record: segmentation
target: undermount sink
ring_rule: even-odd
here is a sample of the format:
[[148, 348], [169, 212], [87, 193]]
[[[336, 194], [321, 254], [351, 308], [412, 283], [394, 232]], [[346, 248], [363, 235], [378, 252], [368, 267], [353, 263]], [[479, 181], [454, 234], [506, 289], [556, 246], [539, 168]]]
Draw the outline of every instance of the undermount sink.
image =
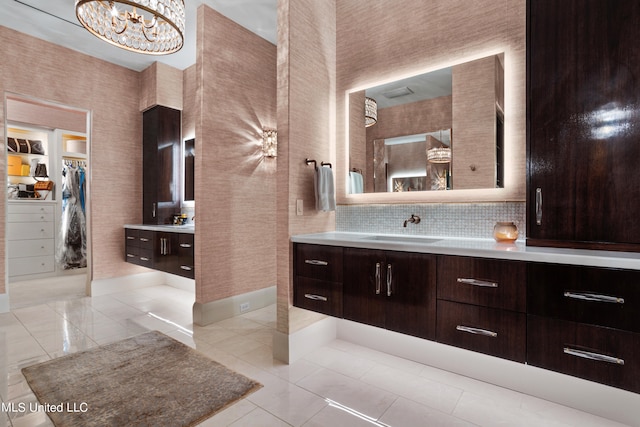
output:
[[373, 240], [389, 242], [396, 242], [418, 244], [430, 244], [443, 240], [441, 239], [431, 238], [412, 236], [404, 236], [382, 235], [375, 235], [371, 236], [364, 237], [365, 240]]

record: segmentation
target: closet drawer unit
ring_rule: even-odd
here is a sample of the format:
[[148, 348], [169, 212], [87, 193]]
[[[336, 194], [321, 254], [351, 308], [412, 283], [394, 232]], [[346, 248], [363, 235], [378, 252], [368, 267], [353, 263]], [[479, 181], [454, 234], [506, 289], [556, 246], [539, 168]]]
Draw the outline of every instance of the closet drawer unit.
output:
[[528, 267], [528, 313], [543, 316], [602, 326], [611, 327], [640, 333], [640, 271], [578, 266], [535, 263], [530, 263]]
[[43, 213], [8, 213], [7, 218], [7, 223], [28, 222], [34, 223], [47, 222], [53, 222], [54, 218], [53, 214]]
[[296, 279], [296, 284], [294, 288], [294, 306], [341, 318], [343, 314], [342, 285], [341, 283], [323, 281], [299, 276]]
[[522, 313], [438, 300], [437, 305], [437, 316], [436, 341], [461, 348], [520, 362], [526, 362], [526, 315]]
[[44, 204], [37, 202], [32, 202], [8, 203], [7, 212], [9, 215], [16, 214], [37, 214], [54, 215], [54, 204]]
[[7, 227], [7, 240], [41, 239], [54, 238], [54, 222], [40, 222], [36, 223], [22, 222], [18, 222], [12, 223]]
[[294, 255], [295, 275], [331, 282], [342, 282], [343, 270], [343, 249], [340, 247], [335, 247], [319, 245], [303, 244], [294, 244]]
[[640, 334], [609, 328], [601, 327], [556, 319], [551, 319], [529, 315], [527, 335], [527, 360], [528, 364], [635, 392], [640, 392]]
[[35, 257], [30, 257], [18, 258], [9, 260], [9, 275], [12, 276], [26, 275], [53, 272], [55, 268], [53, 256], [39, 256]]
[[49, 256], [54, 255], [54, 239], [38, 239], [34, 240], [25, 240], [11, 241], [8, 248], [8, 258], [12, 259], [24, 257]]
[[453, 256], [438, 256], [437, 273], [437, 298], [452, 301], [523, 312], [526, 310], [526, 263], [518, 261], [511, 261]]

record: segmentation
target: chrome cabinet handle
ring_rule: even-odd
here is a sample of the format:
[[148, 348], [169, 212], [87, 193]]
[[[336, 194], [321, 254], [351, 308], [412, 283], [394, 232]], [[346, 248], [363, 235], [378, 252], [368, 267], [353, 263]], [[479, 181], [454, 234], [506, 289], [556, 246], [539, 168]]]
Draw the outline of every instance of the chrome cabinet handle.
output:
[[150, 240], [147, 238], [140, 238], [140, 241], [144, 242], [148, 242]]
[[131, 236], [127, 236], [127, 238], [126, 236], [127, 240], [135, 240], [135, 237]]
[[192, 267], [184, 265], [182, 265], [179, 267], [183, 270], [190, 271], [192, 270]]
[[463, 332], [470, 333], [475, 335], [479, 335], [496, 338], [498, 335], [498, 333], [493, 331], [477, 328], [461, 325], [457, 325], [456, 330]]
[[145, 261], [149, 261], [149, 258], [145, 257], [140, 257], [140, 260]]
[[565, 291], [564, 296], [568, 298], [581, 300], [585, 301], [604, 302], [609, 303], [624, 304], [625, 301], [624, 298], [593, 293], [589, 292]]
[[376, 285], [376, 289], [375, 291], [376, 295], [379, 295], [381, 291], [381, 265], [380, 263], [376, 263], [375, 277]]
[[460, 283], [472, 285], [472, 286], [483, 287], [497, 288], [498, 287], [498, 283], [470, 278], [457, 278], [457, 282]]
[[542, 218], [543, 214], [542, 211], [543, 200], [542, 193], [542, 189], [538, 187], [537, 189], [536, 187], [535, 205], [536, 213], [536, 224], [541, 226], [542, 222]]
[[320, 295], [310, 294], [304, 294], [305, 298], [318, 301], [322, 301], [324, 302], [328, 301], [328, 298]]
[[387, 295], [389, 298], [392, 294], [392, 283], [393, 279], [392, 266], [393, 265], [389, 264], [387, 266], [387, 275], [386, 279], [387, 287]]
[[305, 260], [306, 265], [307, 264], [319, 266], [327, 266], [328, 264], [328, 262], [326, 261], [311, 259], [312, 260], [309, 259]]
[[571, 348], [572, 347], [564, 347], [564, 353], [570, 355], [587, 359], [591, 360], [600, 361], [620, 365], [624, 365], [624, 360], [622, 359], [593, 352]]
[[160, 254], [162, 255], [166, 255], [165, 246], [166, 243], [164, 238], [161, 238], [160, 241]]
[[135, 255], [131, 254], [128, 254], [127, 252], [127, 257], [130, 258], [135, 258]]
[[152, 217], [155, 218], [156, 216], [156, 203], [153, 203], [152, 208]]
[[181, 242], [180, 247], [185, 248], [190, 248], [193, 246], [190, 244], [186, 243], [182, 243]]

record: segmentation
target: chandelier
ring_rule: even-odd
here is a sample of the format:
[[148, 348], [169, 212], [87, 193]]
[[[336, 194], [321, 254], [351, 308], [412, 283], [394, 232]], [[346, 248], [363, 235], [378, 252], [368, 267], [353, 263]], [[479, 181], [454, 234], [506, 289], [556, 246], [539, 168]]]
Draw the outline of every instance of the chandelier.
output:
[[447, 147], [441, 147], [439, 148], [432, 148], [427, 150], [427, 158], [430, 163], [449, 163], [451, 160], [451, 149]]
[[81, 24], [94, 35], [111, 44], [130, 51], [153, 55], [161, 55], [173, 53], [181, 49], [184, 42], [185, 19], [184, 0], [117, 0], [113, 1], [99, 0], [76, 0], [76, 15]]
[[377, 121], [377, 102], [373, 99], [365, 96], [365, 127], [369, 127], [375, 125]]

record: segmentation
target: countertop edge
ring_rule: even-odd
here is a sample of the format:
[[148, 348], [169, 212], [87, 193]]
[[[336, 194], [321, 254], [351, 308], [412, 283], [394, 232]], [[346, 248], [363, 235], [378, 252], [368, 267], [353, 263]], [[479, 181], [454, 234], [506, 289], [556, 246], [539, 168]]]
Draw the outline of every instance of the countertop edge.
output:
[[178, 233], [195, 234], [195, 226], [166, 225], [139, 224], [128, 224], [124, 225], [124, 229], [133, 229], [153, 231], [172, 232]]
[[512, 244], [496, 242], [492, 239], [471, 239], [436, 236], [397, 235], [402, 238], [410, 237], [438, 239], [433, 243], [427, 244], [400, 242], [367, 240], [376, 233], [336, 232], [295, 235], [290, 238], [293, 243], [301, 243], [399, 251], [431, 254], [467, 256], [485, 258], [549, 263], [640, 270], [640, 253], [559, 248], [527, 246], [522, 240]]

